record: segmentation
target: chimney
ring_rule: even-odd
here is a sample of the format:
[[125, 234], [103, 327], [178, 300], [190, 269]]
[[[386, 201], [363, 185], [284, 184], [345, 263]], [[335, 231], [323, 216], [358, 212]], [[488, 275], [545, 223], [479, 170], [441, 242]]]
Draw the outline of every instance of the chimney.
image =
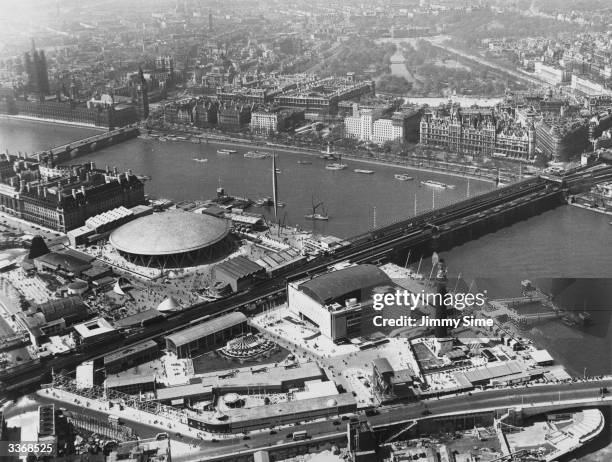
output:
[[60, 188], [58, 184], [58, 188], [57, 197], [58, 203], [62, 201], [63, 196], [61, 186]]
[[43, 187], [43, 194], [44, 198], [47, 198], [48, 189], [47, 187]]
[[96, 170], [95, 169], [96, 167], [95, 162], [91, 161], [93, 162], [90, 162], [90, 171]]
[[114, 175], [118, 175], [118, 168], [115, 166], [114, 165], [113, 170]]
[[9, 181], [10, 181], [10, 186], [13, 187], [14, 187], [14, 177], [11, 177]]
[[80, 189], [81, 191], [81, 193], [84, 197], [85, 195], [85, 187], [83, 184]]
[[30, 191], [31, 193], [31, 186], [30, 182], [27, 182], [26, 186], [28, 194]]
[[77, 197], [77, 190], [74, 188], [72, 188], [72, 195], [75, 200]]
[[105, 169], [106, 173], [108, 174], [110, 173], [110, 169], [108, 164], [106, 164]]
[[42, 186], [38, 185], [37, 188], [37, 195], [40, 196], [42, 195], [42, 188], [43, 190]]

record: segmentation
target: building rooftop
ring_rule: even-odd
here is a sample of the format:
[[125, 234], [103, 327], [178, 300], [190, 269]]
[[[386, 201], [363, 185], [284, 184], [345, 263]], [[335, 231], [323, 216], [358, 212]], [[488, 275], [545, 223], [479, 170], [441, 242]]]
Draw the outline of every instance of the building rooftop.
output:
[[300, 284], [298, 288], [306, 294], [323, 305], [325, 305], [345, 295], [360, 289], [392, 285], [392, 281], [384, 272], [374, 265], [364, 264], [366, 265], [357, 265], [318, 276], [306, 282]]
[[229, 226], [227, 221], [204, 214], [197, 214], [178, 210], [174, 210], [145, 216], [134, 220], [122, 226], [113, 232], [110, 237], [110, 243], [117, 249], [126, 253], [149, 256], [178, 254], [200, 249], [214, 244], [225, 238], [229, 231]]
[[131, 374], [124, 374], [122, 375], [112, 375], [107, 377], [104, 384], [106, 388], [114, 388], [133, 385], [155, 382], [156, 380], [156, 374], [143, 374], [139, 375]]
[[104, 356], [104, 363], [105, 365], [131, 355], [154, 348], [158, 349], [157, 343], [152, 340], [149, 340], [144, 342], [133, 345], [129, 347], [116, 352], [114, 352], [108, 355]]
[[169, 335], [164, 338], [169, 341], [177, 347], [188, 344], [202, 338], [244, 322], [246, 322], [247, 318], [242, 312], [232, 312], [206, 322]]
[[217, 272], [222, 272], [231, 277], [237, 279], [249, 276], [258, 272], [264, 269], [263, 267], [243, 256], [239, 256], [225, 261], [215, 266], [214, 271]]
[[335, 414], [338, 408], [357, 404], [351, 393], [342, 393], [329, 396], [298, 400], [249, 408], [245, 408], [228, 410], [226, 414], [229, 418], [230, 422], [236, 422], [265, 419], [272, 424], [278, 416], [306, 413], [312, 410], [317, 410], [326, 408], [330, 408], [330, 414]]
[[114, 327], [104, 318], [96, 318], [80, 324], [78, 324], [73, 326], [77, 333], [83, 338], [89, 338], [100, 335], [115, 331]]

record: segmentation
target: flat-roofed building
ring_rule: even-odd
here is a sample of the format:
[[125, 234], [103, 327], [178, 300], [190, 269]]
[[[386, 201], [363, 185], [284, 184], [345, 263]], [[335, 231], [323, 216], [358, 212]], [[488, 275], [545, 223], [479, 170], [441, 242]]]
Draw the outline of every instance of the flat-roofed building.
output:
[[158, 356], [159, 348], [156, 342], [152, 340], [149, 340], [104, 356], [104, 366], [107, 374], [115, 373], [155, 359]]
[[355, 265], [343, 269], [320, 275], [306, 281], [291, 282], [288, 286], [288, 303], [290, 310], [317, 326], [322, 334], [333, 340], [356, 337], [361, 335], [362, 322], [366, 313], [372, 314], [372, 291], [377, 288], [392, 287], [393, 283], [389, 277], [375, 265]]
[[145, 374], [141, 375], [113, 375], [109, 376], [105, 379], [104, 386], [105, 390], [113, 390], [128, 394], [137, 394], [147, 392], [155, 391], [156, 385], [156, 378], [155, 374]]
[[243, 313], [237, 312], [232, 312], [209, 321], [169, 335], [165, 337], [167, 349], [179, 358], [184, 358], [203, 353], [220, 346], [224, 344], [227, 340], [248, 330], [247, 323], [247, 318]]
[[211, 400], [213, 397], [213, 389], [212, 385], [208, 385], [201, 382], [191, 383], [187, 385], [182, 385], [157, 389], [156, 392], [157, 400], [162, 403], [166, 403], [175, 406], [185, 404], [185, 399], [188, 405], [191, 401]]
[[99, 317], [73, 326], [74, 332], [74, 337], [77, 344], [92, 347], [101, 343], [114, 341], [121, 335], [106, 319]]

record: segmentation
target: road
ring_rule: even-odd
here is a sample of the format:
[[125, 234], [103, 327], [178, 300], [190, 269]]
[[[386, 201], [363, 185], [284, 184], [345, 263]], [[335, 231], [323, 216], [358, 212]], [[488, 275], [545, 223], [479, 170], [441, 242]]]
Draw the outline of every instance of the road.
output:
[[485, 410], [491, 408], [503, 408], [517, 406], [540, 405], [553, 404], [559, 401], [578, 400], [600, 397], [600, 388], [605, 387], [612, 388], [612, 379], [596, 380], [585, 382], [565, 383], [546, 385], [537, 385], [526, 387], [518, 387], [507, 389], [489, 390], [440, 399], [423, 401], [411, 404], [381, 408], [379, 414], [368, 418], [371, 425], [376, 426], [384, 426], [399, 422], [424, 417], [424, 411], [430, 411], [432, 416], [441, 415], [457, 412], [463, 412], [467, 409], [472, 410]]

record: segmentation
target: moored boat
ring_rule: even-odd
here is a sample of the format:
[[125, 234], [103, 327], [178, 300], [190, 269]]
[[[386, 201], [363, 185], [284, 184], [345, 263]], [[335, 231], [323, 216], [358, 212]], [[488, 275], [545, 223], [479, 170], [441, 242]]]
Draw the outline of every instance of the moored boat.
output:
[[373, 174], [376, 173], [372, 170], [362, 169], [354, 169], [355, 174], [356, 173], [365, 174]]
[[406, 174], [396, 174], [395, 173], [394, 178], [401, 181], [409, 181], [414, 179], [413, 177]]
[[432, 180], [431, 180], [420, 181], [422, 185], [429, 186], [441, 189], [454, 189], [455, 187], [454, 185], [450, 185], [440, 182]]

